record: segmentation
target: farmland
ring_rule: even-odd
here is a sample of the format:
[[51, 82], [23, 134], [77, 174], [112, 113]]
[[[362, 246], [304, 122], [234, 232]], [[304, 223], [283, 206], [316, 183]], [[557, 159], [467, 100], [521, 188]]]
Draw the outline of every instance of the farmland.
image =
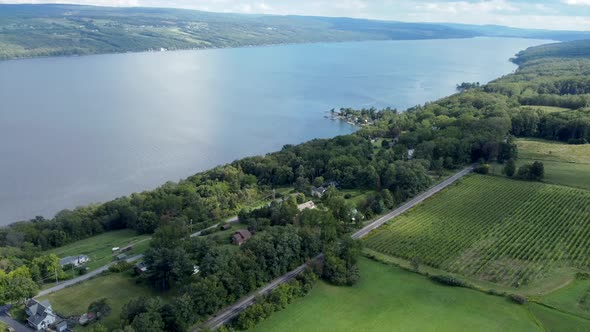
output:
[[272, 331], [505, 331], [542, 331], [535, 323], [526, 307], [513, 304], [504, 298], [485, 294], [470, 289], [449, 287], [437, 284], [422, 276], [395, 267], [364, 259], [360, 259], [359, 264], [362, 279], [353, 287], [336, 287], [323, 282], [318, 283], [307, 296], [289, 305], [287, 309], [275, 313], [252, 330], [257, 332]]
[[521, 288], [552, 277], [558, 272], [590, 269], [590, 192], [574, 188], [537, 183], [524, 182], [491, 176], [473, 175], [454, 186], [442, 192], [411, 211], [370, 234], [365, 242], [368, 248], [381, 253], [410, 260], [416, 260], [426, 265], [472, 278], [515, 288]]
[[[535, 161], [543, 161], [546, 175], [544, 182], [574, 187], [583, 189], [590, 190], [590, 145], [571, 145], [557, 142], [531, 139], [518, 139], [516, 142], [518, 146], [519, 158], [517, 161], [517, 166]], [[501, 175], [501, 166], [497, 164], [494, 168], [494, 174]]]

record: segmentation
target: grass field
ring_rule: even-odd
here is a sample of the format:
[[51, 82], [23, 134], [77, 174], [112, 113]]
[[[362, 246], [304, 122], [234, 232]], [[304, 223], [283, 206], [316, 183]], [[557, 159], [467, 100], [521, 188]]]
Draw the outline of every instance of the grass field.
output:
[[542, 331], [533, 318], [527, 307], [514, 304], [504, 298], [484, 294], [470, 289], [442, 286], [431, 281], [427, 278], [395, 267], [371, 261], [363, 258], [359, 263], [362, 278], [354, 287], [335, 287], [320, 281], [307, 296], [291, 304], [285, 310], [275, 313], [252, 330], [257, 332], [274, 331], [462, 331]]
[[513, 180], [492, 176], [472, 175], [370, 234], [365, 241], [368, 248], [381, 253], [405, 259], [416, 259], [427, 265], [473, 278], [516, 288], [522, 287], [557, 276], [560, 271], [577, 269], [588, 270], [590, 266], [590, 192], [574, 188]]
[[529, 110], [541, 110], [545, 112], [550, 113], [564, 112], [571, 111], [571, 109], [559, 107], [549, 106], [522, 106], [519, 108]]
[[584, 297], [590, 297], [590, 280], [582, 280], [576, 279], [566, 286], [558, 290], [540, 298], [539, 301], [550, 306], [585, 318], [590, 319], [590, 303], [583, 303]]
[[567, 313], [556, 311], [538, 304], [533, 303], [529, 305], [531, 311], [547, 332], [585, 332], [590, 331], [590, 321]]
[[133, 298], [143, 296], [149, 296], [151, 297], [159, 295], [146, 286], [136, 284], [135, 280], [128, 271], [127, 273], [112, 274], [95, 278], [41, 298], [49, 300], [54, 310], [60, 314], [65, 316], [80, 315], [85, 313], [90, 303], [102, 298], [107, 298], [112, 310], [111, 314], [102, 321], [102, 324], [111, 329], [115, 329], [119, 327], [119, 316], [123, 305]]
[[112, 251], [112, 247], [124, 247], [128, 245], [133, 245], [133, 249], [126, 254], [133, 255], [142, 253], [148, 249], [149, 245], [149, 235], [138, 235], [134, 230], [120, 230], [105, 233], [80, 241], [75, 242], [65, 246], [50, 250], [46, 253], [52, 253], [61, 258], [68, 256], [82, 255], [82, 254], [90, 256], [90, 261], [86, 266], [92, 270], [105, 265], [113, 260]]
[[[572, 145], [549, 141], [526, 139], [519, 139], [517, 142], [519, 154], [519, 158], [517, 161], [517, 166], [535, 161], [543, 161], [545, 168], [545, 182], [549, 183], [569, 186], [583, 189], [590, 190], [590, 144], [582, 145]], [[501, 165], [495, 167], [494, 173], [500, 175], [501, 173]]]

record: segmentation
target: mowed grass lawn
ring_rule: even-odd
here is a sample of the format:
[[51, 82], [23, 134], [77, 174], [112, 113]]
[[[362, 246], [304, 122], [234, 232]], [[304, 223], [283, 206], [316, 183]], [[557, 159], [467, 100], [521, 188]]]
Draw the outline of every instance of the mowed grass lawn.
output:
[[531, 316], [527, 306], [516, 305], [501, 297], [493, 296], [469, 289], [443, 286], [433, 282], [427, 278], [392, 266], [379, 263], [363, 258], [359, 261], [361, 279], [354, 287], [337, 287], [319, 282], [307, 296], [289, 305], [285, 310], [275, 313], [252, 330], [260, 332], [271, 331], [454, 331], [542, 331]]
[[107, 298], [112, 310], [111, 314], [100, 322], [110, 329], [114, 329], [119, 328], [119, 317], [122, 307], [131, 299], [142, 296], [153, 297], [159, 295], [146, 285], [136, 283], [130, 272], [124, 273], [112, 274], [105, 276], [100, 276], [84, 282], [40, 298], [42, 300], [49, 300], [53, 308], [61, 315], [70, 316], [74, 315], [78, 316], [86, 312], [90, 303], [102, 298]]
[[553, 277], [562, 277], [564, 270], [580, 269], [587, 272], [590, 268], [590, 191], [561, 186], [515, 180], [494, 176], [471, 175], [373, 232], [364, 241], [368, 248], [383, 254], [408, 260], [417, 259], [426, 265], [476, 279], [521, 289], [539, 289], [536, 283], [551, 282]]
[[[540, 161], [544, 163], [545, 171], [545, 178], [544, 182], [574, 187], [583, 189], [590, 190], [590, 144], [582, 145], [571, 145], [558, 142], [530, 139], [517, 139], [519, 157], [517, 161], [517, 166], [536, 161]], [[496, 165], [493, 173], [501, 175], [502, 165]]]
[[85, 255], [90, 256], [90, 261], [86, 266], [92, 270], [105, 265], [113, 261], [112, 252], [112, 247], [124, 247], [132, 244], [134, 249], [126, 253], [132, 255], [142, 253], [148, 249], [149, 245], [149, 235], [138, 235], [134, 230], [119, 230], [105, 233], [83, 240], [72, 243], [65, 246], [50, 250], [46, 252], [48, 254], [52, 253], [61, 258], [68, 256]]

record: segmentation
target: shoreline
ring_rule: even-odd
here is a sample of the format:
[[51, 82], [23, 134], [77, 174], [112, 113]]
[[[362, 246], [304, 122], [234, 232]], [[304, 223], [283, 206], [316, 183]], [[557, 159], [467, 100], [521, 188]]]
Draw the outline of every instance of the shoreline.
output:
[[364, 42], [400, 42], [423, 41], [455, 40], [478, 39], [508, 39], [531, 40], [542, 40], [548, 43], [558, 43], [561, 42], [549, 39], [544, 39], [525, 37], [482, 36], [472, 36], [470, 37], [436, 38], [406, 39], [358, 39], [335, 41], [311, 41], [305, 42], [267, 43], [252, 45], [226, 46], [220, 46], [187, 48], [183, 48], [160, 50], [145, 50], [131, 51], [109, 52], [86, 53], [80, 54], [56, 55], [30, 56], [0, 59], [0, 64], [15, 61], [20, 61], [40, 59], [48, 59], [75, 58], [95, 56], [108, 55], [139, 54], [164, 53], [169, 52], [179, 52], [202, 51], [236, 49], [244, 49], [257, 48], [291, 46], [305, 45], [328, 44], [361, 43]]
[[[162, 182], [152, 187], [145, 188], [141, 190], [126, 193], [119, 195], [112, 195], [108, 198], [104, 200], [99, 200], [68, 207], [60, 206], [55, 213], [41, 214], [37, 214], [49, 219], [54, 217], [56, 213], [64, 209], [73, 210], [78, 207], [92, 205], [100, 205], [115, 199], [114, 196], [128, 196], [134, 193], [148, 192], [157, 189], [166, 182]], [[336, 121], [343, 125], [351, 126], [353, 133], [363, 127], [364, 124], [352, 122], [340, 115], [330, 117], [330, 111], [319, 111], [317, 121], [323, 121], [327, 120]], [[280, 47], [292, 45], [319, 44], [354, 43], [363, 42], [404, 41], [413, 42], [422, 41], [422, 39], [418, 40], [374, 40], [354, 41], [332, 42], [305, 43], [283, 44], [276, 44], [253, 46], [233, 47], [229, 48], [271, 47]], [[234, 160], [240, 159], [245, 157], [237, 157], [225, 162], [218, 163], [214, 166], [205, 168], [194, 172], [170, 181], [177, 182], [199, 173], [204, 172], [213, 168], [231, 163]], [[472, 37], [468, 38], [431, 39], [440, 41], [453, 40], [480, 39], [504, 39], [504, 37]], [[34, 216], [27, 218], [20, 218], [16, 220], [6, 220], [5, 224], [0, 225], [0, 227], [6, 227], [19, 222], [31, 220]], [[172, 50], [175, 51], [182, 51], [187, 52], [195, 50], [210, 50], [216, 48], [204, 48], [202, 49], [190, 49]], [[453, 92], [437, 99], [444, 99], [457, 93]], [[37, 59], [35, 58], [22, 58], [20, 59], [6, 60], [8, 61]], [[278, 151], [272, 150], [256, 155], [262, 155]], [[155, 51], [145, 51], [143, 52], [126, 52], [129, 53], [151, 53]], [[515, 39], [524, 40], [530, 38], [505, 38], [508, 39]], [[301, 144], [310, 140], [306, 140], [295, 144]], [[507, 73], [493, 79], [497, 79], [509, 73]], [[103, 54], [88, 54], [91, 55], [105, 55]], [[113, 54], [124, 54], [122, 53], [110, 53]], [[57, 57], [46, 57], [49, 58], [59, 58]], [[422, 103], [430, 102], [426, 100]], [[71, 56], [62, 56], [66, 58]], [[75, 55], [73, 57], [79, 57]]]

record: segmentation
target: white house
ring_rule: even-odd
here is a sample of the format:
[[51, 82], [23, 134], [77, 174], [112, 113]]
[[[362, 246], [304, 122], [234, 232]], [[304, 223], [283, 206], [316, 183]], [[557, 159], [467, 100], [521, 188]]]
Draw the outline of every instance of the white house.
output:
[[47, 300], [40, 302], [34, 299], [30, 299], [26, 304], [26, 308], [25, 310], [28, 317], [27, 321], [29, 326], [36, 330], [43, 330], [48, 328], [52, 324], [56, 321], [57, 317], [54, 313], [51, 306]]
[[86, 263], [90, 260], [88, 256], [84, 255], [81, 255], [77, 256], [68, 256], [61, 259], [59, 261], [60, 266], [63, 267], [69, 265], [73, 265], [74, 267], [78, 267]]

